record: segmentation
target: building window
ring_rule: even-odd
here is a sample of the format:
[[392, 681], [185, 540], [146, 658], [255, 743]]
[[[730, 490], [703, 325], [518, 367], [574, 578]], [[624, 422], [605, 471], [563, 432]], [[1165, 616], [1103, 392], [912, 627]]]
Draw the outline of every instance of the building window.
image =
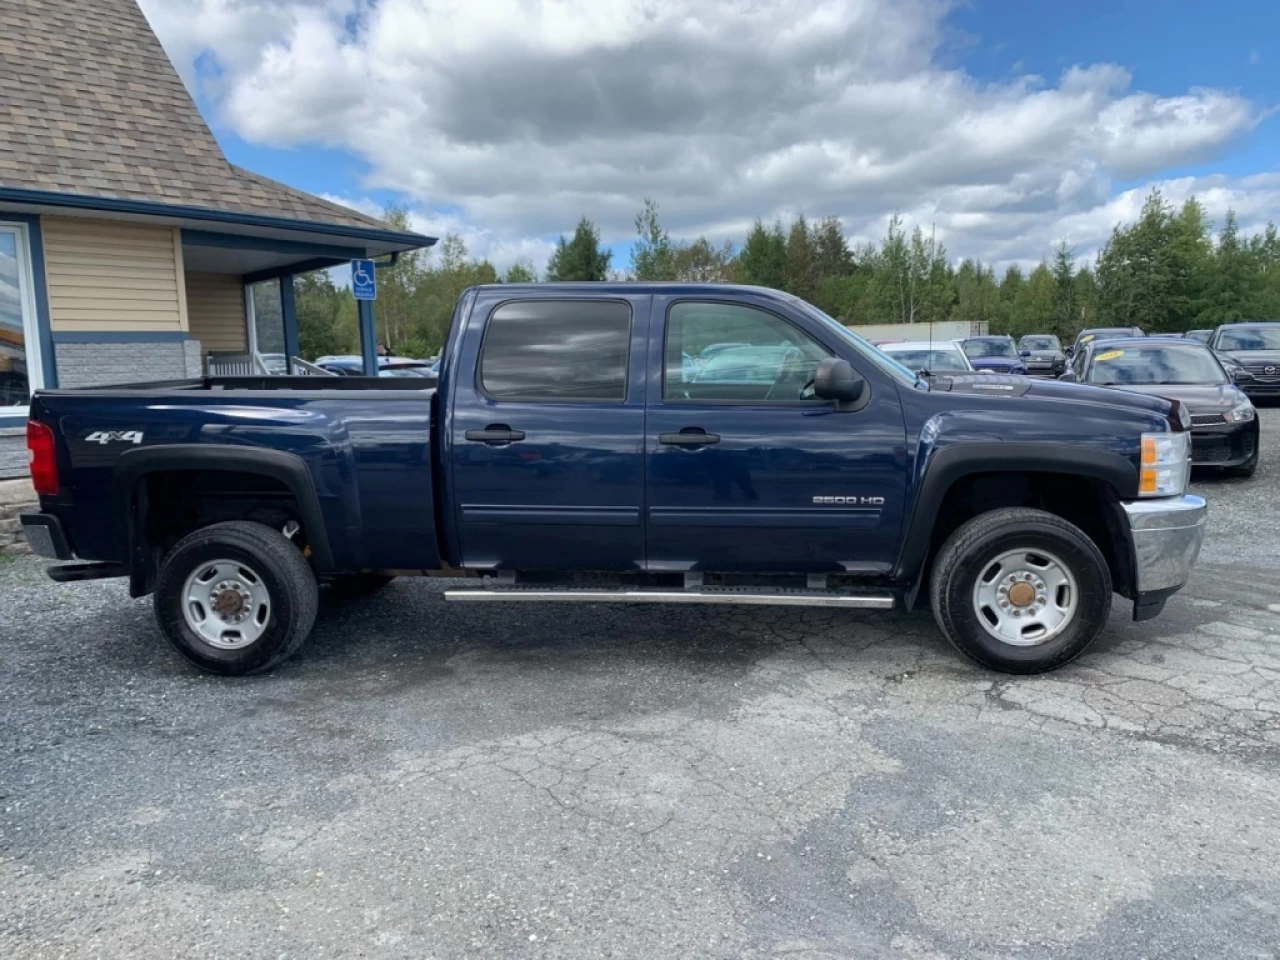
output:
[[284, 326], [281, 293], [281, 282], [278, 278], [252, 284], [248, 289], [252, 315], [253, 346], [258, 354], [284, 356]]
[[25, 415], [31, 391], [43, 385], [29, 244], [26, 224], [0, 222], [0, 417], [9, 414]]

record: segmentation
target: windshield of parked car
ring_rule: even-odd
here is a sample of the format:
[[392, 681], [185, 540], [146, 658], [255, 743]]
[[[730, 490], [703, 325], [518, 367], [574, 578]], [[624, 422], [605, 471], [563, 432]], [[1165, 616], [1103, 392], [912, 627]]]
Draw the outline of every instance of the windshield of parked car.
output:
[[1087, 383], [1117, 386], [1134, 385], [1225, 384], [1229, 380], [1209, 349], [1171, 344], [1155, 344], [1148, 346], [1128, 346], [1102, 349], [1093, 357], [1086, 379]]
[[434, 376], [433, 369], [429, 364], [401, 364], [399, 365], [387, 365], [380, 367], [378, 376], [383, 377], [427, 377]]
[[1219, 335], [1216, 349], [1231, 351], [1280, 350], [1280, 325], [1269, 327], [1223, 329]]
[[1122, 338], [1135, 336], [1134, 328], [1102, 328], [1081, 332], [1076, 344], [1081, 345], [1096, 340]]
[[927, 370], [931, 372], [953, 371], [966, 371], [970, 369], [960, 354], [956, 351], [944, 349], [894, 349], [888, 346], [883, 352], [908, 368], [915, 371]]
[[988, 340], [972, 339], [964, 341], [963, 346], [964, 351], [970, 359], [981, 358], [1015, 358], [1017, 354], [1013, 342], [1006, 339], [996, 339]]
[[1030, 335], [1022, 338], [1020, 345], [1022, 349], [1034, 351], [1056, 351], [1060, 349], [1060, 343], [1056, 336], [1046, 335]]
[[1207, 343], [1213, 334], [1213, 330], [1193, 330], [1186, 333], [1186, 338], [1202, 343]]

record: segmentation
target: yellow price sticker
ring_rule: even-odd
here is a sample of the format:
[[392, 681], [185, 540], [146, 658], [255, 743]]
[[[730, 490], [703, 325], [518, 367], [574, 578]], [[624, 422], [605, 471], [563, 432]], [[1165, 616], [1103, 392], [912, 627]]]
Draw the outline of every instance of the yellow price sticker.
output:
[[1112, 350], [1100, 354], [1095, 358], [1095, 362], [1099, 362], [1117, 359], [1125, 354], [1123, 350]]

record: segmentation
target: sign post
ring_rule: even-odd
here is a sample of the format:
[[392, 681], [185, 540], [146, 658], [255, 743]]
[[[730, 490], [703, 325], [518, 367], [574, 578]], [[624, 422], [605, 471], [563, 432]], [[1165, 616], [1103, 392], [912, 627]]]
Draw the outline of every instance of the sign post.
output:
[[354, 298], [357, 300], [363, 375], [376, 377], [378, 373], [378, 363], [376, 333], [373, 311], [373, 302], [376, 297], [376, 275], [374, 261], [367, 259], [359, 259], [351, 261], [352, 290]]

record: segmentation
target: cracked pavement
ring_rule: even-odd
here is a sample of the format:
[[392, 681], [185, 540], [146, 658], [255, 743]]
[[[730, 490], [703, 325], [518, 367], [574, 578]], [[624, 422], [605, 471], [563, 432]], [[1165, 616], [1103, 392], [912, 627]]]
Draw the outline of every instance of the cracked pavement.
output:
[[1262, 470], [1252, 482], [1196, 476], [1211, 505], [1210, 535], [1193, 581], [1155, 622], [1133, 624], [1120, 601], [1100, 642], [1080, 661], [1048, 676], [1015, 679], [982, 671], [955, 656], [927, 616], [783, 609], [444, 605], [439, 581], [399, 581], [377, 598], [343, 603], [326, 598], [317, 634], [295, 659], [272, 675], [234, 682], [193, 673], [159, 638], [146, 601], [129, 601], [122, 583], [52, 584], [33, 558], [0, 564], [0, 957], [457, 958], [465, 957], [986, 958], [1276, 957], [1280, 951], [1280, 537], [1280, 409], [1265, 409]]

